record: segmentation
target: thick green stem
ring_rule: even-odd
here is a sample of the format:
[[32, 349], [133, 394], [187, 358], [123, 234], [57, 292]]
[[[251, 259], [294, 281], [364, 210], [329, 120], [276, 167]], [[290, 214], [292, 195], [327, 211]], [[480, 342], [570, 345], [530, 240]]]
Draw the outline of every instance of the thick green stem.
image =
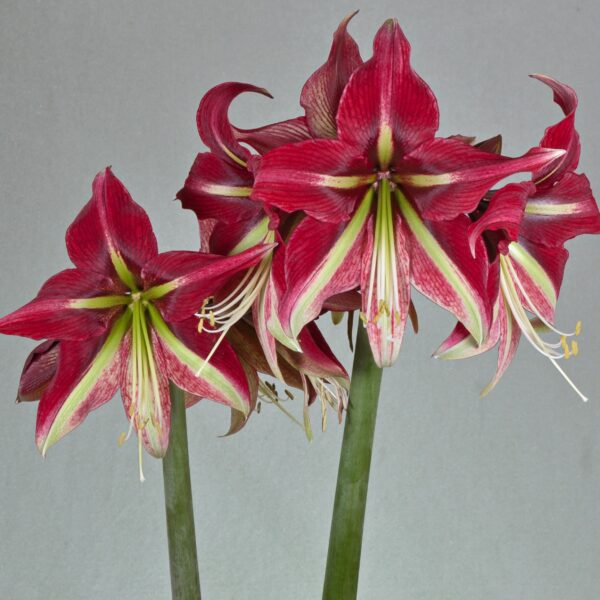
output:
[[331, 528], [323, 595], [323, 600], [355, 600], [357, 592], [362, 540], [373, 440], [382, 371], [374, 362], [365, 328], [359, 322], [351, 382], [349, 402], [345, 423]]
[[189, 462], [184, 393], [172, 383], [170, 387], [171, 399], [171, 425], [168, 451], [163, 460], [163, 471], [170, 567], [172, 596], [173, 600], [199, 600], [201, 597], [196, 546]]

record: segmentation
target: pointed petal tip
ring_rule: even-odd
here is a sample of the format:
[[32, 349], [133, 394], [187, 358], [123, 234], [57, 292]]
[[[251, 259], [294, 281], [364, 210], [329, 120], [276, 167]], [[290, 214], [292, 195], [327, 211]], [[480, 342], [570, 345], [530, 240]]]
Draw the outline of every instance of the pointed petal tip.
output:
[[271, 99], [274, 99], [274, 96], [265, 88], [261, 87], [256, 89], [257, 92]]

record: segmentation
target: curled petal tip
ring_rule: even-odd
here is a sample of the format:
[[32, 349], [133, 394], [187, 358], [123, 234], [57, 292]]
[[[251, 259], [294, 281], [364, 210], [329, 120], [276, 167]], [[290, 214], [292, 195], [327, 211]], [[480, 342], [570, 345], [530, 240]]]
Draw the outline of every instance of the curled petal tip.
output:
[[257, 88], [256, 91], [257, 92], [271, 99], [275, 98], [274, 97], [266, 88]]

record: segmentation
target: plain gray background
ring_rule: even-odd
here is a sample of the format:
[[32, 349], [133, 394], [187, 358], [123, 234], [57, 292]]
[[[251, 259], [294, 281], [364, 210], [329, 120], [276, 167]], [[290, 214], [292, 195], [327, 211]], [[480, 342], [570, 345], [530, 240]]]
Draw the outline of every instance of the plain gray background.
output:
[[[598, 600], [600, 596], [600, 397], [598, 393], [600, 350], [598, 241], [588, 237], [573, 242], [557, 320], [566, 329], [582, 318], [581, 357], [564, 365], [591, 399], [583, 405], [549, 363], [524, 342], [513, 365], [491, 396], [481, 401], [477, 394], [494, 371], [495, 353], [463, 363], [442, 363], [428, 358], [453, 325], [449, 315], [417, 297], [422, 332], [407, 335], [399, 362], [385, 373], [373, 461], [360, 582], [361, 599], [459, 600]], [[93, 175], [108, 163], [150, 214], [163, 249], [197, 247], [195, 218], [172, 201], [201, 145], [195, 127], [195, 112], [202, 93], [223, 80], [241, 80], [268, 87], [276, 100], [245, 95], [232, 107], [232, 121], [246, 127], [299, 114], [298, 93], [305, 78], [325, 60], [334, 28], [358, 4], [343, 2], [217, 2], [1, 1], [0, 186], [0, 314], [27, 302], [47, 277], [68, 265], [63, 239], [65, 229], [88, 198]], [[117, 448], [117, 438], [127, 425], [118, 397], [100, 409], [42, 459], [34, 447], [35, 406], [12, 403], [22, 363], [34, 343], [23, 338], [0, 338], [0, 598], [11, 600], [57, 599], [168, 598], [169, 584], [160, 462], [145, 458], [146, 484], [137, 480], [136, 442]], [[350, 27], [367, 58], [373, 34], [384, 19], [396, 15], [413, 45], [413, 63], [440, 99], [443, 135], [461, 132], [485, 137], [503, 132], [506, 154], [519, 154], [538, 142], [545, 127], [561, 116], [543, 85], [527, 78], [529, 72], [545, 72], [572, 84], [581, 96], [578, 123], [584, 148], [581, 166], [598, 188], [600, 177], [600, 80], [598, 76], [600, 5], [597, 1], [416, 1], [366, 2]], [[325, 435], [318, 432], [318, 411], [314, 411], [315, 440], [308, 445], [299, 429], [268, 405], [239, 436], [219, 440], [227, 425], [228, 411], [207, 402], [188, 412], [203, 597], [210, 599], [312, 600], [320, 597], [342, 428], [332, 423]], [[324, 327], [348, 367], [344, 330]]]

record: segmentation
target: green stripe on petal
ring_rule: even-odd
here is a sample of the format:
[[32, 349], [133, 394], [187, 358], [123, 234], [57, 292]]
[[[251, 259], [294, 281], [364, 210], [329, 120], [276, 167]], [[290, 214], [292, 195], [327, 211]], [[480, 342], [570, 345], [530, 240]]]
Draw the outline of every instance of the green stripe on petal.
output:
[[76, 299], [70, 300], [70, 308], [81, 309], [98, 309], [111, 308], [117, 306], [128, 305], [131, 301], [131, 296], [110, 295], [112, 296], [101, 296], [89, 298]]
[[322, 289], [327, 285], [346, 258], [353, 244], [366, 222], [370, 212], [373, 200], [374, 190], [370, 187], [351, 219], [319, 268], [319, 272], [310, 282], [296, 302], [290, 318], [290, 327], [292, 335], [296, 337], [306, 323], [305, 314], [311, 305], [319, 295]]
[[584, 208], [581, 202], [563, 203], [554, 203], [535, 201], [528, 201], [525, 207], [525, 213], [530, 215], [543, 216], [555, 216], [577, 214], [584, 211]]
[[537, 260], [518, 243], [514, 242], [509, 245], [509, 256], [524, 269], [529, 276], [545, 296], [551, 306], [556, 306], [557, 298], [555, 287], [544, 269]]
[[254, 226], [238, 243], [229, 253], [231, 255], [238, 254], [260, 243], [273, 243], [275, 240], [274, 232], [269, 230], [269, 218], [265, 217]]
[[391, 127], [387, 124], [383, 124], [380, 129], [377, 141], [377, 151], [378, 163], [381, 169], [383, 170], [387, 169], [392, 158], [393, 154], [393, 133]]
[[161, 340], [178, 360], [194, 373], [202, 372], [200, 377], [212, 387], [221, 391], [231, 402], [231, 407], [247, 415], [248, 407], [239, 392], [221, 372], [203, 358], [189, 349], [184, 343], [175, 336], [156, 308], [149, 303], [147, 309], [156, 332]]
[[406, 184], [415, 187], [420, 187], [425, 188], [451, 184], [454, 179], [452, 173], [446, 173], [442, 174], [409, 174], [395, 175], [391, 178], [395, 183]]
[[132, 291], [137, 292], [138, 288], [135, 276], [133, 274], [129, 269], [120, 253], [113, 249], [110, 253], [111, 261], [120, 280]]
[[65, 400], [57, 414], [47, 434], [43, 445], [41, 449], [42, 455], [63, 436], [63, 432], [68, 426], [70, 420], [77, 410], [87, 399], [89, 394], [94, 388], [105, 372], [112, 364], [118, 352], [122, 341], [130, 326], [132, 315], [131, 310], [126, 310], [113, 326], [104, 343], [80, 380]]
[[482, 342], [484, 335], [484, 327], [479, 307], [480, 303], [476, 297], [471, 293], [470, 287], [463, 276], [425, 225], [419, 214], [415, 210], [404, 194], [397, 188], [396, 197], [401, 214], [412, 233], [426, 254], [457, 295], [460, 300], [465, 313], [464, 325], [475, 339], [478, 345]]
[[341, 175], [337, 176], [331, 175], [321, 175], [317, 176], [316, 183], [326, 187], [337, 189], [354, 189], [362, 186], [371, 184], [375, 182], [376, 178], [376, 174], [370, 174], [368, 175], [351, 175], [347, 176]]
[[249, 197], [253, 189], [251, 187], [235, 186], [230, 186], [218, 184], [207, 184], [202, 187], [202, 191], [208, 194], [230, 197]]

